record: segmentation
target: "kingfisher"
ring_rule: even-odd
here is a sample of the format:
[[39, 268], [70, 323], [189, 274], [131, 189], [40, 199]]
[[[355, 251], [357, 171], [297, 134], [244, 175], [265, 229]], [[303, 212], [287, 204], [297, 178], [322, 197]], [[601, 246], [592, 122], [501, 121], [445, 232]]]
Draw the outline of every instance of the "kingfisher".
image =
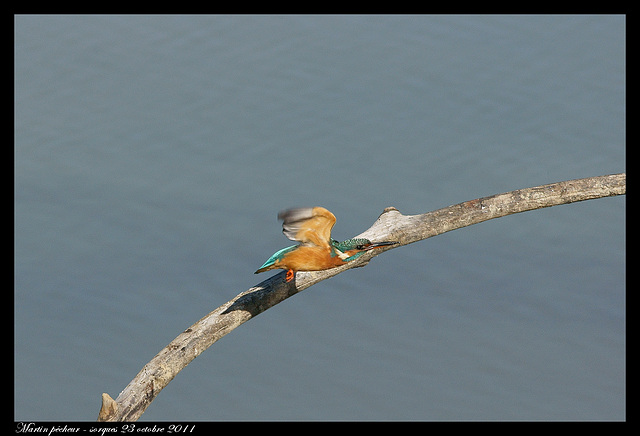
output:
[[275, 253], [257, 270], [255, 274], [274, 269], [283, 269], [287, 271], [285, 278], [286, 282], [290, 282], [294, 278], [296, 271], [318, 271], [333, 268], [347, 263], [356, 259], [364, 253], [375, 248], [397, 244], [398, 243], [389, 241], [376, 243], [364, 238], [347, 239], [341, 243], [331, 238], [331, 230], [336, 221], [335, 216], [328, 210], [322, 207], [315, 207], [311, 208], [298, 208], [281, 211], [278, 215], [278, 219], [283, 221], [283, 233], [288, 239], [299, 242], [300, 244], [281, 249]]

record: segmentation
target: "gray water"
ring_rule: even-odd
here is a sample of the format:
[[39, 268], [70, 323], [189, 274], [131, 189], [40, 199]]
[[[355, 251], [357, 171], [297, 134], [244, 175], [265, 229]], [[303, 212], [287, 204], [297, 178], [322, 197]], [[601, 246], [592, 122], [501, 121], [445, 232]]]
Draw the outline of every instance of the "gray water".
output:
[[[252, 274], [274, 251], [291, 244], [282, 234], [277, 211], [294, 206], [325, 206], [337, 216], [334, 238], [349, 238], [368, 228], [387, 205], [407, 214], [422, 213], [478, 197], [559, 181], [625, 171], [625, 16], [137, 16], [15, 16], [15, 420], [96, 420], [102, 391], [115, 397], [156, 353], [203, 315], [274, 273]], [[317, 284], [238, 328], [200, 355], [166, 387], [141, 418], [146, 420], [625, 420], [625, 197], [615, 197], [544, 209], [489, 221], [384, 253], [368, 265]]]

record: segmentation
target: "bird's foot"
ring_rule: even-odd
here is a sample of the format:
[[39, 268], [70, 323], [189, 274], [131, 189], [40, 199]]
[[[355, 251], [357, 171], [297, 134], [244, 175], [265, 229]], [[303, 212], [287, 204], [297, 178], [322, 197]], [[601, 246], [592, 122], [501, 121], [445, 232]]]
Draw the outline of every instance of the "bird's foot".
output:
[[291, 269], [287, 270], [285, 280], [287, 282], [288, 282], [292, 281], [295, 275], [294, 271]]

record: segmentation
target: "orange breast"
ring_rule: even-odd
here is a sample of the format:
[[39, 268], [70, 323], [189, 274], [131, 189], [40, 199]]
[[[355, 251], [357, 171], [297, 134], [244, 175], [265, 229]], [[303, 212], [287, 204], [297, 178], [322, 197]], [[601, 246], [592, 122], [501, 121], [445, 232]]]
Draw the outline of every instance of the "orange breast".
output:
[[316, 271], [328, 269], [344, 264], [345, 262], [337, 256], [332, 257], [329, 247], [307, 246], [302, 246], [297, 249], [287, 254], [283, 260], [278, 263], [277, 268], [290, 269], [297, 271]]

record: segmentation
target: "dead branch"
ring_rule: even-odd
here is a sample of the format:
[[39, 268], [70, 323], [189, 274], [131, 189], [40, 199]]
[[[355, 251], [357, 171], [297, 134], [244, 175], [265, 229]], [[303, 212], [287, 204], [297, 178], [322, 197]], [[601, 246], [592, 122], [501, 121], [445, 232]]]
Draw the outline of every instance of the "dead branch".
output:
[[284, 271], [243, 292], [205, 316], [179, 335], [150, 361], [143, 368], [114, 401], [107, 393], [102, 393], [102, 407], [97, 421], [134, 421], [138, 419], [163, 388], [186, 366], [196, 357], [219, 339], [240, 325], [280, 302], [323, 280], [330, 278], [347, 269], [363, 266], [381, 252], [412, 243], [459, 228], [516, 213], [592, 199], [626, 194], [626, 173], [566, 181], [518, 190], [468, 201], [419, 215], [404, 215], [392, 207], [387, 207], [370, 228], [356, 237], [364, 237], [374, 241], [394, 240], [400, 244], [369, 252], [346, 265], [323, 271], [297, 273], [295, 279], [287, 284], [284, 279]]

